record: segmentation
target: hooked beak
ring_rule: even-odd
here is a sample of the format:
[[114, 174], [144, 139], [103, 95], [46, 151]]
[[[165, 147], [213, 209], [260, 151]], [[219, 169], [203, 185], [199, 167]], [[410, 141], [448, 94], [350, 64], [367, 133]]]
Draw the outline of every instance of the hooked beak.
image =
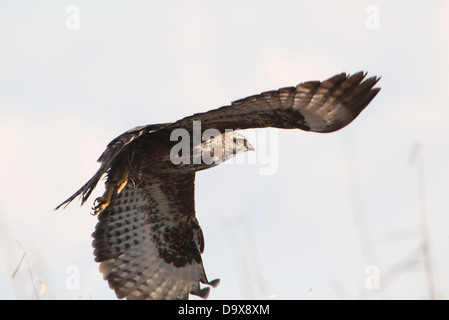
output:
[[251, 143], [249, 142], [247, 142], [247, 151], [255, 151], [255, 149]]

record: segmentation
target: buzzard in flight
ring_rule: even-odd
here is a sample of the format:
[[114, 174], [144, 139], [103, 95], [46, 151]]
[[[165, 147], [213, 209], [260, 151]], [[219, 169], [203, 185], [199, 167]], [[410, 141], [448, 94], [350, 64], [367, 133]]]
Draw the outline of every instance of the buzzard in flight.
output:
[[[271, 127], [302, 130], [324, 133], [336, 131], [351, 123], [377, 94], [381, 88], [373, 88], [380, 78], [374, 77], [366, 78], [366, 73], [360, 72], [353, 75], [339, 74], [323, 82], [313, 81], [302, 83], [295, 87], [288, 87], [251, 96], [234, 102], [230, 105], [206, 112], [192, 115], [175, 122], [142, 126], [129, 130], [111, 141], [99, 159], [100, 167], [91, 179], [73, 195], [56, 208], [66, 205], [79, 196], [84, 204], [101, 177], [107, 175], [104, 196], [95, 199], [93, 209], [99, 221], [92, 235], [95, 259], [100, 265], [100, 270], [118, 298], [137, 299], [188, 299], [190, 293], [206, 299], [210, 287], [218, 286], [219, 280], [209, 281], [206, 276], [201, 257], [204, 247], [203, 235], [195, 214], [194, 188], [195, 172], [215, 166], [241, 153], [252, 150], [252, 146], [247, 139], [233, 130]], [[191, 137], [198, 122], [202, 131], [212, 129], [219, 133], [198, 140], [188, 138], [188, 155], [177, 147], [178, 141], [173, 138], [173, 133], [180, 130]], [[209, 286], [200, 287], [200, 282]]]

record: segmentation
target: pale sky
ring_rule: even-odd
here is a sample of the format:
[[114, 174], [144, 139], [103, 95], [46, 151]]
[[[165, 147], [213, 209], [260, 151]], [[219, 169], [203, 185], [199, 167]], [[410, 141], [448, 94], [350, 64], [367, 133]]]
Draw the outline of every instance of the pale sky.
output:
[[[94, 262], [91, 238], [97, 219], [89, 214], [92, 201], [104, 191], [102, 182], [84, 207], [75, 202], [65, 210], [56, 212], [52, 209], [81, 187], [98, 169], [96, 160], [111, 139], [137, 125], [174, 121], [190, 114], [216, 108], [250, 95], [311, 80], [322, 80], [341, 72], [367, 71], [369, 75], [381, 76], [381, 92], [351, 125], [337, 133], [317, 134], [294, 130], [245, 130], [257, 153], [234, 164], [224, 165], [196, 174], [196, 211], [205, 236], [204, 266], [209, 279], [221, 278], [220, 286], [212, 290], [208, 299], [406, 299], [449, 298], [449, 178], [447, 167], [449, 160], [449, 104], [445, 96], [449, 83], [448, 1], [441, 1], [298, 1], [175, 1], [159, 2], [137, 1], [9, 1], [0, 1], [0, 299], [34, 299], [42, 289], [40, 299], [115, 299]], [[431, 270], [426, 272], [423, 253], [422, 211], [426, 217]], [[263, 172], [266, 151], [275, 171]]]

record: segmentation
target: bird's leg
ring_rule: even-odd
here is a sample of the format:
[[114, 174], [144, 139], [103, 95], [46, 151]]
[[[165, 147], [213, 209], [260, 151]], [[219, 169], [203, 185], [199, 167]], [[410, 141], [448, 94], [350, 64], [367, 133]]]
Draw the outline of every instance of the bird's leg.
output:
[[106, 207], [110, 204], [111, 198], [114, 192], [117, 194], [121, 192], [126, 185], [128, 180], [129, 169], [126, 167], [121, 178], [117, 180], [118, 179], [108, 179], [105, 184], [106, 189], [102, 197], [96, 198], [94, 202], [94, 207], [91, 209], [94, 210], [93, 215], [97, 215], [106, 209]]
[[118, 180], [116, 184], [117, 186], [117, 194], [119, 194], [126, 185], [128, 181], [128, 179], [129, 169], [126, 167], [120, 180]]

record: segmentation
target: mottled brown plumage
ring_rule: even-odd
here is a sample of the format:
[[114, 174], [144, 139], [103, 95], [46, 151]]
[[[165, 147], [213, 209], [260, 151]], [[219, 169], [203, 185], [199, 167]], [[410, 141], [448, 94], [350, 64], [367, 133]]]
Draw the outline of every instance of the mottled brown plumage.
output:
[[[204, 249], [203, 235], [195, 214], [194, 188], [195, 172], [209, 168], [252, 148], [247, 139], [236, 132], [225, 132], [225, 130], [272, 127], [325, 133], [339, 130], [354, 120], [376, 95], [380, 89], [374, 87], [379, 79], [375, 77], [365, 79], [366, 73], [360, 72], [350, 76], [342, 73], [323, 82], [315, 81], [252, 96], [234, 102], [229, 106], [190, 116], [175, 122], [137, 127], [126, 132], [111, 141], [98, 160], [101, 164], [96, 174], [79, 190], [57, 208], [68, 204], [80, 195], [82, 203], [86, 201], [102, 176], [107, 175], [105, 194], [96, 200], [95, 213], [99, 213], [99, 221], [93, 234], [94, 259], [99, 262], [101, 272], [119, 298], [136, 299], [187, 299], [190, 293], [206, 298], [210, 287], [201, 288], [200, 283], [216, 286], [219, 280], [208, 281], [202, 264], [201, 255]], [[188, 141], [191, 148], [186, 163], [174, 164], [171, 151], [178, 142], [170, 139], [175, 129], [183, 129], [191, 135], [194, 131], [193, 126], [198, 120], [201, 125], [201, 131], [216, 129], [221, 133], [205, 141]], [[195, 162], [198, 150], [214, 158], [214, 163]]]

